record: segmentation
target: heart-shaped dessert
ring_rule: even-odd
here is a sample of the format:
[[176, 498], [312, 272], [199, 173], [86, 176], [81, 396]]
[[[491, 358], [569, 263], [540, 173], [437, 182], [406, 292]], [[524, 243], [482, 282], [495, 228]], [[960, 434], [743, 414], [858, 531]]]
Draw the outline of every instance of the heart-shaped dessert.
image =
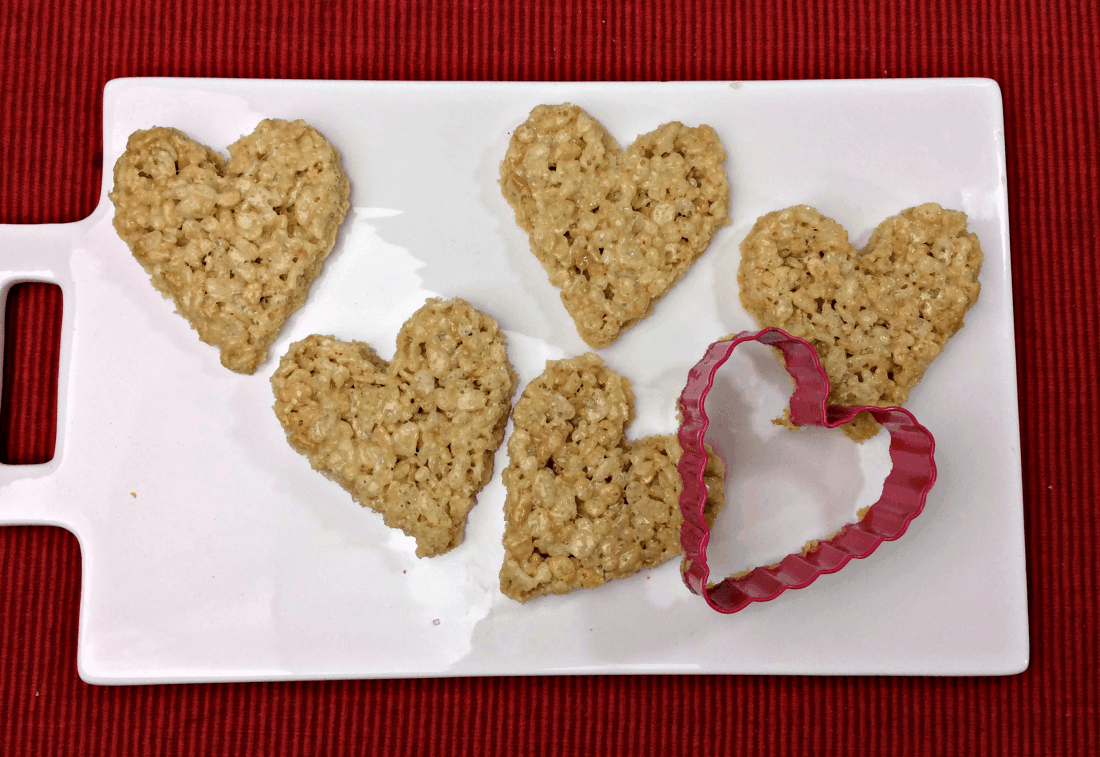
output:
[[199, 334], [201, 341], [219, 347], [223, 366], [248, 375], [266, 358], [268, 349], [286, 318], [300, 306], [334, 244], [337, 230], [348, 209], [349, 185], [336, 149], [306, 123], [269, 119], [229, 147], [229, 161], [177, 130], [160, 127], [133, 133], [114, 169], [114, 188], [109, 196], [115, 206], [114, 227], [151, 278], [154, 288], [175, 301], [177, 310]]
[[674, 121], [638, 138], [624, 153], [606, 130], [579, 107], [539, 105], [513, 134], [499, 173], [503, 196], [514, 209], [517, 222], [529, 235], [531, 249], [543, 266], [584, 341], [596, 349], [611, 345], [624, 330], [645, 318], [705, 250], [717, 230], [728, 223], [729, 187], [723, 164], [726, 154], [713, 128], [704, 125], [692, 129]]
[[[654, 436], [631, 442], [624, 435], [634, 417], [634, 399], [630, 381], [608, 368], [596, 354], [588, 353], [571, 359], [548, 362], [545, 372], [525, 388], [513, 411], [513, 430], [508, 446], [510, 461], [502, 476], [508, 493], [505, 502], [504, 562], [499, 576], [502, 593], [521, 602], [546, 594], [563, 594], [579, 588], [594, 588], [613, 578], [620, 578], [660, 564], [680, 553], [680, 481], [677, 465], [681, 451], [675, 435]], [[705, 465], [707, 517], [713, 518], [723, 503], [722, 462], [708, 450]]]
[[506, 352], [505, 338], [494, 320], [462, 300], [431, 299], [401, 327], [394, 359], [387, 364], [367, 344], [314, 335], [291, 345], [271, 379], [275, 399], [274, 410], [293, 448], [308, 458], [312, 467], [338, 482], [361, 504], [381, 513], [387, 526], [400, 529], [417, 540], [416, 555], [427, 558], [449, 551], [462, 541], [467, 516], [481, 490], [492, 476], [494, 454], [502, 441], [517, 377]]
[[[711, 344], [702, 360], [691, 369], [680, 399], [681, 423], [677, 437], [683, 451], [677, 468], [682, 479], [680, 502], [683, 518], [681, 534], [684, 557], [681, 570], [685, 584], [718, 612], [734, 613], [754, 602], [769, 601], [788, 589], [805, 588], [822, 574], [838, 571], [852, 559], [868, 557], [883, 541], [898, 539], [923, 509], [928, 493], [936, 480], [935, 443], [931, 434], [905, 408], [865, 406], [844, 407], [826, 404], [831, 385], [812, 345], [772, 327], [756, 333], [743, 332]], [[860, 515], [859, 521], [820, 541], [812, 541], [799, 553], [789, 555], [778, 563], [729, 577], [716, 584], [710, 582], [707, 550], [713, 518], [708, 512], [712, 489], [710, 452], [703, 443], [710, 421], [704, 404], [718, 370], [740, 343], [757, 341], [779, 350], [795, 388], [790, 401], [790, 422], [796, 427], [812, 425], [834, 428], [850, 422], [860, 413], [867, 413], [890, 432], [890, 455], [893, 467], [886, 478], [880, 499]]]
[[[905, 211], [880, 223], [863, 249], [855, 249], [842, 226], [808, 206], [796, 206], [760, 217], [741, 245], [741, 260], [738, 274], [742, 304], [762, 327], [776, 327], [813, 344], [830, 379], [830, 404], [890, 406], [905, 404], [910, 391], [948, 340], [962, 327], [964, 314], [978, 298], [983, 255], [977, 236], [967, 231], [967, 215], [929, 203]], [[843, 428], [849, 437], [859, 442], [876, 434], [880, 425], [866, 412]]]

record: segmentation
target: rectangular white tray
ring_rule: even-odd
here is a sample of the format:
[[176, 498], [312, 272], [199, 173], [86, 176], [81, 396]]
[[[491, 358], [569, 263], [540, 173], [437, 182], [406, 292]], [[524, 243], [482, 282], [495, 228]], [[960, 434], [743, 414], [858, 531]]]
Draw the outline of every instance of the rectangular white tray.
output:
[[[24, 280], [52, 281], [64, 289], [64, 310], [57, 453], [45, 466], [0, 466], [0, 524], [55, 523], [78, 535], [83, 559], [78, 664], [82, 678], [95, 683], [568, 673], [1010, 674], [1027, 668], [1028, 648], [1020, 464], [1002, 109], [999, 88], [989, 80], [651, 83], [432, 83], [133, 79], [110, 82], [104, 96], [104, 184], [99, 208], [85, 221], [60, 226], [0, 226], [0, 287]], [[465, 543], [443, 557], [418, 561], [409, 538], [392, 531], [289, 448], [273, 412], [269, 376], [289, 343], [314, 332], [367, 341], [388, 359], [400, 324], [429, 296], [462, 297], [499, 320], [523, 388], [547, 360], [586, 351], [495, 183], [511, 131], [540, 102], [580, 104], [623, 144], [669, 120], [714, 126], [728, 152], [732, 223], [648, 319], [600, 354], [635, 384], [638, 415], [631, 436], [675, 430], [675, 403], [688, 369], [714, 338], [756, 326], [739, 305], [736, 278], [740, 242], [759, 214], [794, 204], [809, 203], [846, 226], [857, 246], [884, 217], [928, 200], [965, 211], [985, 250], [981, 297], [907, 405], [937, 437], [939, 477], [925, 510], [903, 538], [811, 586], [727, 617], [715, 613], [682, 586], [675, 563], [594, 590], [518, 604], [499, 594], [505, 447], [496, 455], [496, 474], [471, 515]], [[265, 117], [304, 118], [339, 147], [352, 185], [352, 211], [304, 307], [284, 328], [268, 360], [251, 378], [231, 374], [152, 287], [111, 226], [112, 168], [134, 129], [172, 125], [220, 151]], [[837, 435], [782, 432], [767, 424], [783, 405], [783, 380], [761, 351], [732, 366], [728, 384], [747, 393], [731, 400], [730, 501], [716, 540], [729, 570], [770, 562], [841, 525], [881, 484], [883, 447], [878, 439], [858, 449]]]

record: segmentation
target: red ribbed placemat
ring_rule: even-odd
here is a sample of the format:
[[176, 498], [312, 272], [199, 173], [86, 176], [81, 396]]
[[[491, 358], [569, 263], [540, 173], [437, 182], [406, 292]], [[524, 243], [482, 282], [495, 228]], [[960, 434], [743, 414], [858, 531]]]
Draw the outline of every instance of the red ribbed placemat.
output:
[[[427, 680], [96, 688], [78, 681], [75, 666], [80, 557], [76, 539], [56, 528], [0, 528], [0, 754], [314, 754], [334, 752], [415, 754], [526, 753], [582, 755], [600, 753], [925, 754], [1100, 755], [1097, 601], [1100, 437], [1094, 406], [1098, 398], [1096, 347], [1100, 204], [1097, 15], [1088, 2], [865, 3], [851, 2], [638, 3], [629, 8], [593, 0], [527, 5], [481, 2], [349, 3], [321, 1], [304, 8], [278, 0], [226, 8], [212, 0], [86, 3], [0, 1], [0, 223], [74, 222], [92, 211], [100, 191], [102, 87], [109, 78], [138, 75], [305, 78], [680, 80], [954, 76], [994, 77], [1004, 92], [1021, 412], [1032, 659], [1028, 672], [1006, 679], [878, 679], [711, 677], [639, 677]], [[48, 376], [6, 369], [4, 391], [19, 399], [1, 423], [10, 455], [21, 456], [49, 447]], [[22, 289], [14, 306], [21, 336], [7, 335], [22, 360], [36, 349], [50, 350], [60, 324], [51, 294]], [[913, 113], [934, 126], [936, 113]]]

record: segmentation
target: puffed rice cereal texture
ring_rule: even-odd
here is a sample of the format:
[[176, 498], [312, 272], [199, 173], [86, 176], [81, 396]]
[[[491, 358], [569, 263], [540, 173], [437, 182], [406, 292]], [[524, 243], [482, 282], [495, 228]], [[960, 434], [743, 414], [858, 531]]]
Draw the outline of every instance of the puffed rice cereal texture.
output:
[[467, 515], [476, 502], [476, 495], [492, 477], [494, 454], [502, 441], [517, 378], [506, 351], [505, 338], [494, 320], [462, 300], [429, 299], [400, 329], [394, 359], [387, 364], [366, 342], [340, 342], [333, 337], [313, 335], [292, 345], [271, 379], [275, 399], [274, 410], [293, 449], [306, 456], [314, 468], [339, 483], [357, 502], [382, 514], [385, 524], [415, 538], [417, 556], [428, 557], [445, 553], [462, 542]]
[[[929, 203], [905, 210], [879, 224], [862, 250], [850, 244], [845, 229], [810, 206], [800, 205], [761, 216], [741, 245], [739, 279], [741, 303], [762, 327], [778, 327], [813, 344], [830, 379], [830, 404], [891, 406], [902, 405], [949, 338], [963, 326], [963, 317], [978, 298], [983, 255], [977, 236], [968, 231], [966, 214]], [[860, 442], [875, 435], [880, 427], [868, 413], [862, 413], [842, 429], [851, 438]]]
[[315, 129], [303, 122], [268, 119], [228, 148], [229, 161], [176, 129], [160, 127], [134, 132], [114, 169], [114, 187], [109, 196], [115, 206], [114, 227], [160, 292], [175, 302], [177, 311], [192, 325], [203, 342], [218, 347], [225, 368], [249, 375], [266, 359], [268, 349], [286, 318], [303, 304], [309, 287], [335, 243], [337, 231], [349, 207], [349, 184], [336, 149]]
[[729, 184], [723, 164], [727, 155], [713, 128], [705, 125], [691, 128], [674, 121], [638, 138], [624, 151], [599, 123], [576, 105], [538, 105], [514, 132], [500, 170], [500, 183], [505, 200], [513, 207], [518, 225], [528, 233], [531, 250], [541, 263], [585, 342], [595, 349], [611, 345], [621, 333], [649, 315], [655, 305], [685, 274], [692, 263], [703, 254], [716, 231], [729, 222]]
[[[539, 596], [595, 588], [609, 580], [657, 566], [681, 553], [679, 496], [682, 489], [677, 467], [681, 451], [675, 435], [655, 436], [629, 442], [624, 435], [634, 417], [634, 398], [630, 381], [608, 368], [596, 354], [588, 353], [575, 358], [548, 362], [545, 372], [526, 387], [513, 412], [513, 431], [508, 444], [510, 463], [502, 474], [507, 492], [505, 507], [504, 560], [500, 575], [501, 592], [522, 603]], [[724, 505], [723, 484], [724, 469], [720, 459], [708, 450], [711, 459], [704, 475], [708, 490], [708, 520]]]

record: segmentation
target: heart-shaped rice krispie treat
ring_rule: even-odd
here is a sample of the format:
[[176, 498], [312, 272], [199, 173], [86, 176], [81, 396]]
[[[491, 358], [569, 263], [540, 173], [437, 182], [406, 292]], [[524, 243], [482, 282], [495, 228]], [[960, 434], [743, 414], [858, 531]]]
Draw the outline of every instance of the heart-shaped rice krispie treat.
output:
[[[742, 244], [738, 277], [742, 304], [762, 327], [776, 327], [812, 343], [830, 379], [829, 405], [901, 406], [950, 337], [962, 327], [964, 314], [978, 299], [983, 255], [977, 236], [967, 231], [967, 215], [929, 202], [882, 221], [862, 250], [851, 245], [843, 227], [804, 204], [760, 217]], [[877, 434], [880, 425], [866, 412], [842, 428], [851, 439], [862, 441]]]
[[[575, 358], [548, 362], [545, 372], [526, 387], [513, 412], [513, 430], [508, 447], [510, 462], [502, 475], [507, 491], [505, 507], [504, 562], [499, 576], [502, 593], [521, 602], [546, 594], [563, 594], [579, 588], [595, 588], [609, 580], [657, 566], [681, 553], [679, 496], [682, 488], [677, 466], [682, 451], [675, 435], [653, 436], [632, 442], [624, 436], [634, 417], [634, 398], [630, 381], [608, 368], [596, 354], [588, 353]], [[705, 476], [708, 492], [708, 517], [712, 519], [724, 503], [722, 462], [710, 452]]]
[[499, 174], [503, 195], [514, 210], [517, 223], [529, 234], [531, 250], [540, 261], [585, 342], [596, 349], [611, 345], [625, 330], [650, 314], [654, 305], [683, 277], [690, 266], [706, 249], [716, 231], [728, 223], [729, 187], [723, 164], [726, 154], [713, 128], [705, 125], [691, 128], [674, 121], [638, 138], [624, 153], [606, 130], [579, 107], [567, 104], [537, 106], [513, 134]]
[[276, 398], [274, 409], [292, 447], [309, 459], [311, 466], [339, 483], [362, 505], [382, 513], [385, 524], [416, 538], [418, 557], [431, 557], [448, 551], [462, 542], [467, 515], [493, 472], [493, 456], [502, 441], [517, 377], [506, 352], [505, 338], [494, 320], [462, 300], [431, 299], [406, 322], [398, 334], [396, 356], [387, 364], [367, 344], [314, 335], [291, 345], [270, 381]]
[[349, 207], [349, 184], [336, 149], [316, 130], [302, 121], [266, 120], [228, 148], [229, 161], [175, 129], [158, 127], [133, 133], [114, 170], [114, 227], [161, 293], [172, 300], [203, 341], [220, 349], [222, 365], [236, 372], [250, 374], [266, 359], [268, 349], [286, 318], [303, 303], [309, 287], [335, 243], [337, 230]]

